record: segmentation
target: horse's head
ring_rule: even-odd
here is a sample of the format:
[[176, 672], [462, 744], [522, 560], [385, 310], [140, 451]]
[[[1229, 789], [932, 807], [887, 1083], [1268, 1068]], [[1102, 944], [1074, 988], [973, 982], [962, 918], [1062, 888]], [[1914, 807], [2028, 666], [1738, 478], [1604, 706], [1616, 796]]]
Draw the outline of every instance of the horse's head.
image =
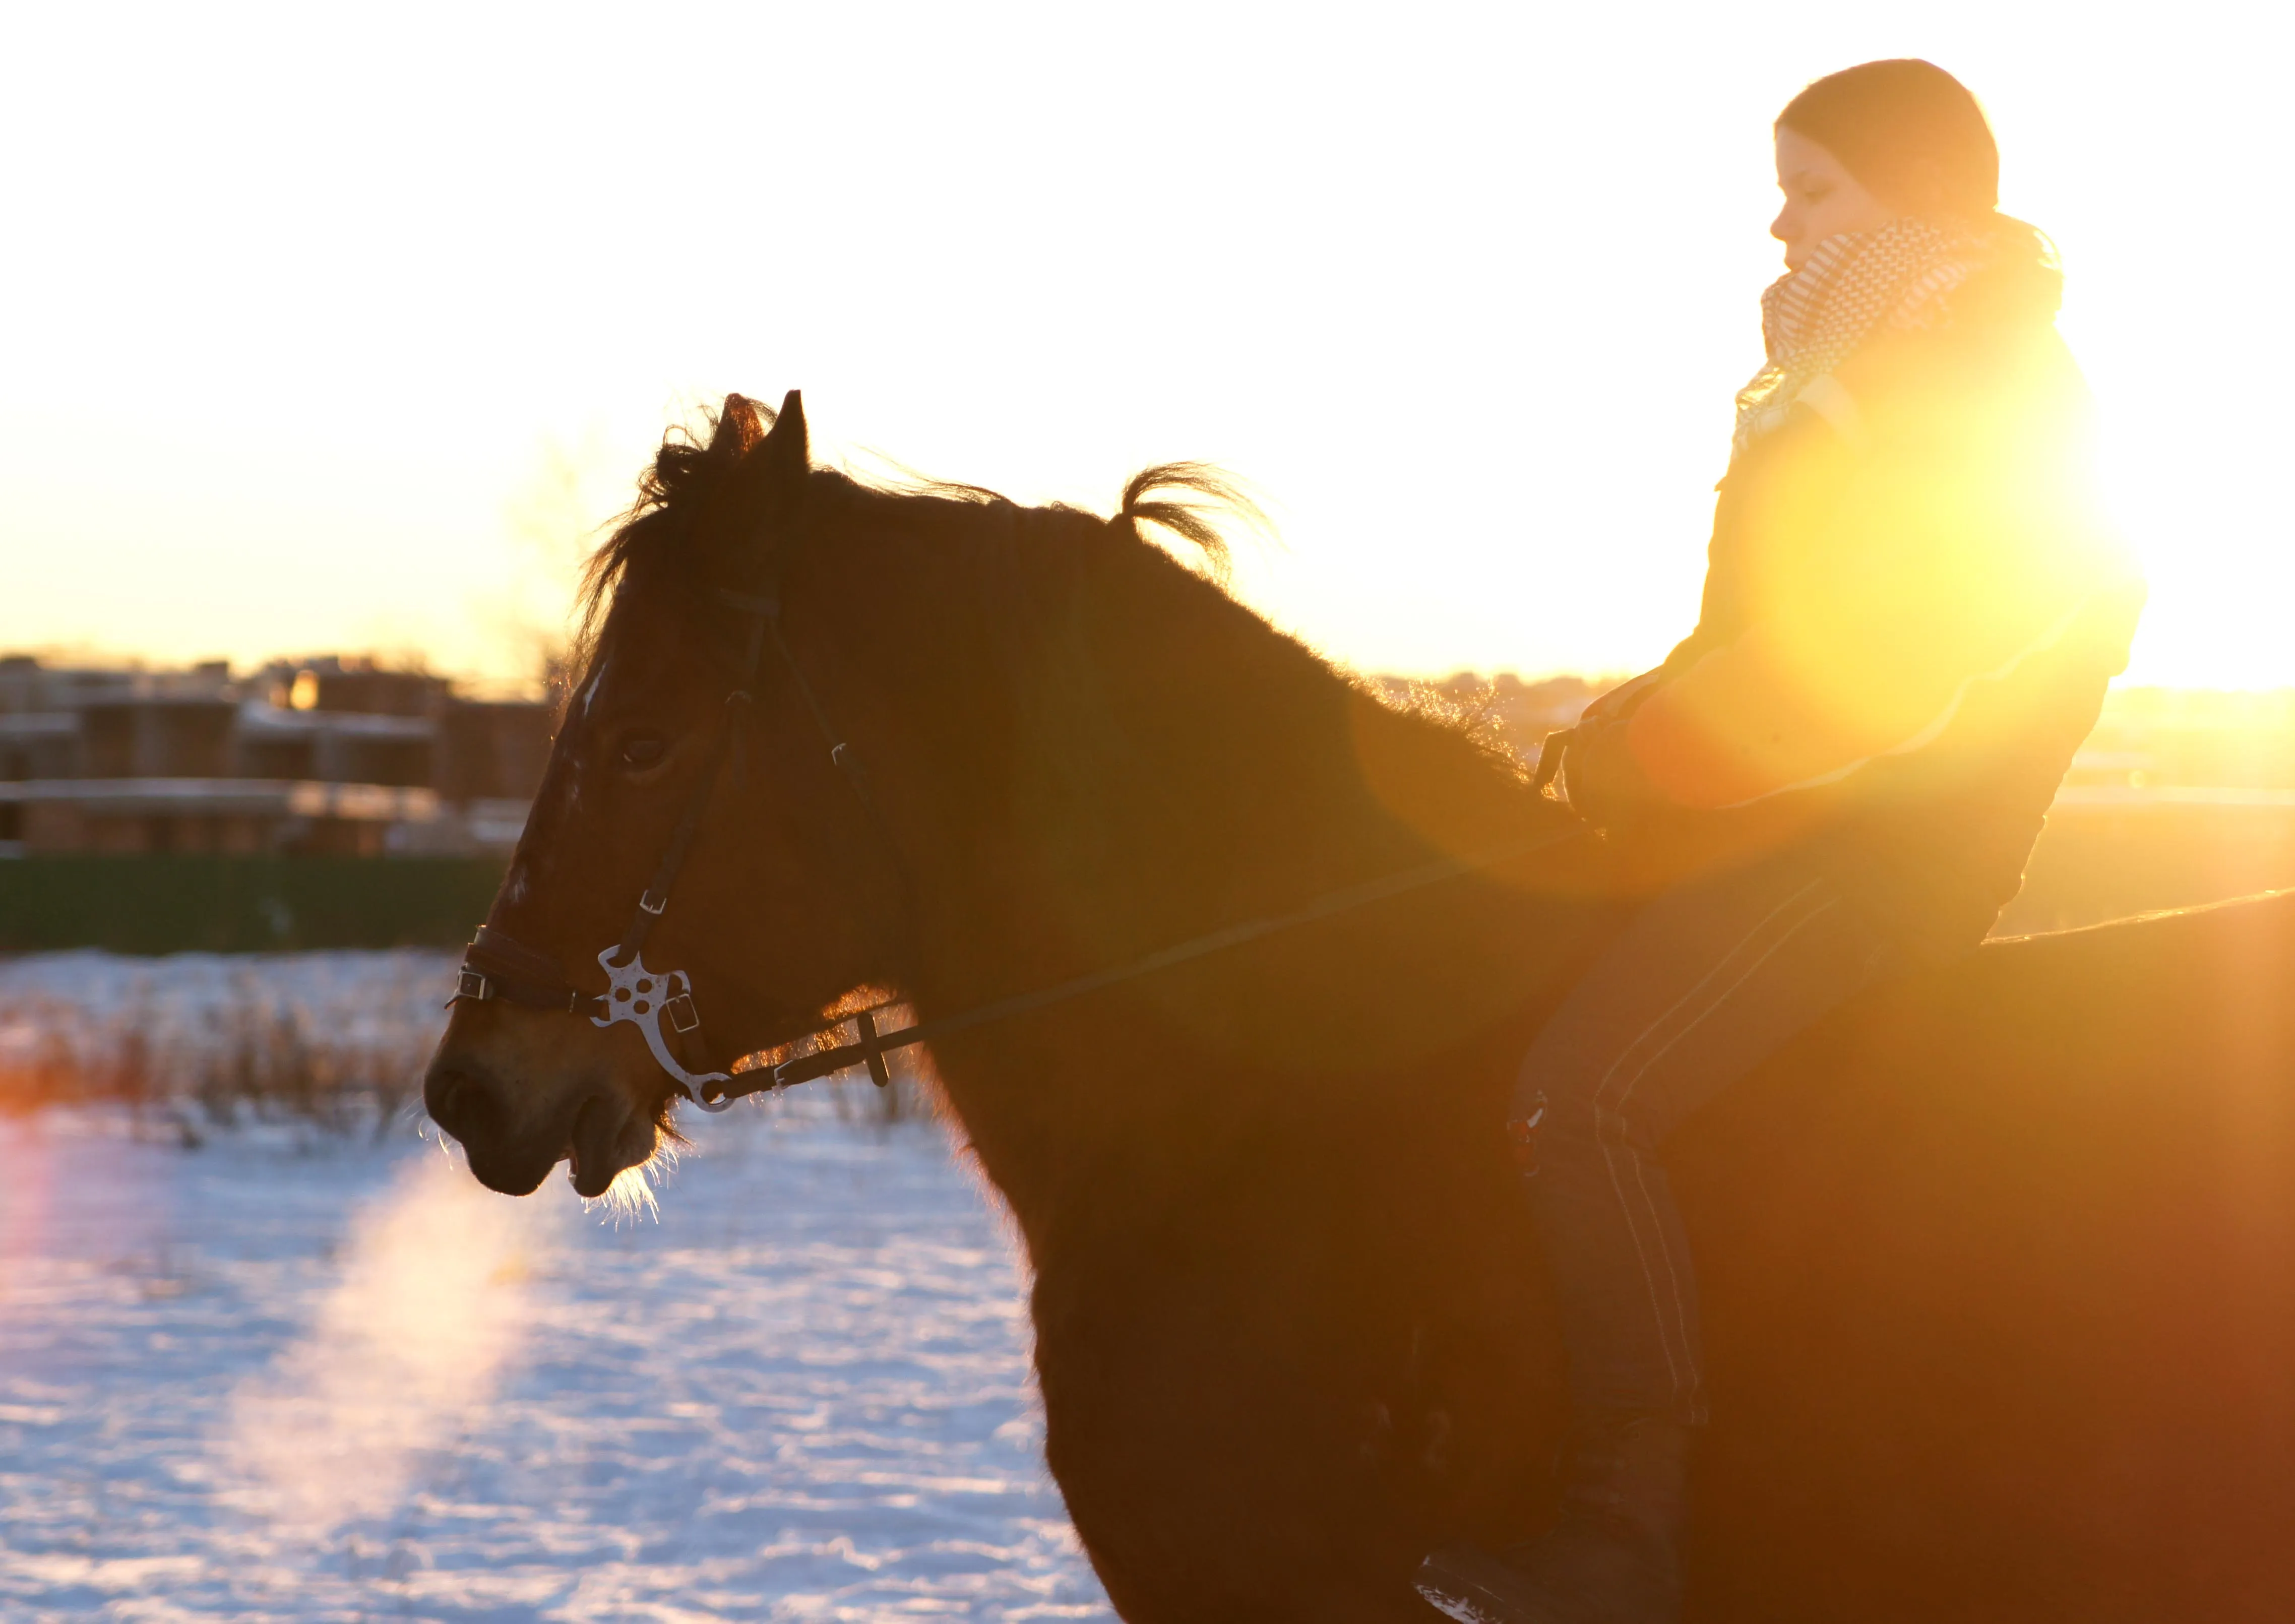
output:
[[812, 1030], [851, 990], [894, 979], [902, 914], [899, 877], [824, 742], [817, 702], [784, 652], [779, 604], [801, 616], [813, 583], [802, 545], [812, 473], [799, 398], [793, 392], [770, 427], [753, 403], [730, 396], [707, 445], [666, 442], [630, 518], [592, 560], [587, 589], [591, 634], [535, 805], [486, 924], [467, 962], [450, 1024], [425, 1081], [431, 1116], [465, 1146], [473, 1172], [492, 1188], [524, 1195], [568, 1159], [576, 1190], [592, 1197], [655, 1154], [676, 1098], [743, 1056]]

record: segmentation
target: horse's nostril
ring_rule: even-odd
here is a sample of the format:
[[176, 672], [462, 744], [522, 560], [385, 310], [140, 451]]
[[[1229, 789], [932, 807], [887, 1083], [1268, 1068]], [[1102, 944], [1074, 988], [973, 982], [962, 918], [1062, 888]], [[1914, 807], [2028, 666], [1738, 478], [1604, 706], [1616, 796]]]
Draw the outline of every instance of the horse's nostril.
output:
[[482, 1136], [494, 1122], [498, 1109], [491, 1089], [483, 1079], [459, 1066], [441, 1064], [434, 1066], [425, 1083], [425, 1106], [432, 1119], [448, 1134], [468, 1146], [475, 1136]]

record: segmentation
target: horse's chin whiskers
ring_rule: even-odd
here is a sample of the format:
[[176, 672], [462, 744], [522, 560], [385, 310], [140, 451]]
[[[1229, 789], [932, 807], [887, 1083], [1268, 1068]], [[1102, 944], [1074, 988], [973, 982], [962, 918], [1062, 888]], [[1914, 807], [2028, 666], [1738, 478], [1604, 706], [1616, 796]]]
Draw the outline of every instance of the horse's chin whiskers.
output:
[[582, 1200], [584, 1212], [599, 1212], [617, 1224], [623, 1218], [660, 1220], [655, 1187], [678, 1164], [680, 1141], [665, 1137], [657, 1138], [655, 1151], [644, 1162], [621, 1169], [600, 1196]]
[[584, 1210], [600, 1212], [617, 1224], [622, 1219], [659, 1218], [658, 1204], [652, 1183], [653, 1170], [666, 1159], [658, 1153], [645, 1163], [625, 1168], [617, 1173], [601, 1196], [583, 1200]]

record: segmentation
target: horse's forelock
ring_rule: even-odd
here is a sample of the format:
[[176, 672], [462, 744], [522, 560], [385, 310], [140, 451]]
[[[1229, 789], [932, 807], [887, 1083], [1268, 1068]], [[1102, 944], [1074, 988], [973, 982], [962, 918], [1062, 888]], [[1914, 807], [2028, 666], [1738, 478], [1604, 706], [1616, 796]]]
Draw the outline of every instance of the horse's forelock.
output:
[[690, 519], [723, 485], [747, 454], [768, 433], [776, 415], [750, 398], [733, 393], [719, 412], [706, 418], [706, 439], [682, 425], [673, 426], [665, 435], [651, 464], [640, 477], [636, 500], [621, 516], [613, 533], [585, 561], [577, 596], [578, 624], [573, 669], [585, 673], [593, 662], [616, 590], [638, 562], [661, 560], [684, 539]]

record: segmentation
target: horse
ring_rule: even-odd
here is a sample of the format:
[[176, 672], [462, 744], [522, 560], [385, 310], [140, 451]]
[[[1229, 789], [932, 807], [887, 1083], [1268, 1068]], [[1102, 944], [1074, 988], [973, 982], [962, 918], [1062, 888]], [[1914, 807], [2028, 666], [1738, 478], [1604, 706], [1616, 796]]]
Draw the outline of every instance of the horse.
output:
[[[1216, 477], [1187, 464], [1135, 477], [1113, 519], [955, 486], [881, 487], [813, 464], [796, 395], [776, 414], [730, 396], [706, 438], [666, 439], [631, 518], [592, 560], [581, 674], [487, 928], [524, 959], [470, 971], [424, 1084], [428, 1109], [488, 1187], [524, 1195], [565, 1160], [577, 1191], [598, 1196], [675, 1136], [675, 1103], [739, 1087], [724, 1057], [788, 1056], [897, 997], [927, 1021], [935, 1104], [1025, 1245], [1049, 1466], [1113, 1605], [1133, 1624], [1245, 1619], [1372, 1624], [1433, 1618], [1409, 1580], [1430, 1547], [1518, 1538], [1553, 1514], [1551, 1465], [1568, 1409], [1554, 1311], [1501, 1121], [1517, 1060], [1570, 980], [1633, 905], [1631, 869], [1459, 719], [1391, 703], [1238, 605], [1186, 544], [1215, 546]], [[1685, 1126], [1667, 1151], [1703, 1272], [1713, 1418], [1695, 1458], [1687, 1575], [1694, 1620], [2282, 1620], [2295, 1614], [2295, 894], [1989, 944], [1866, 995], [1801, 1037]], [[628, 1011], [675, 995], [677, 1019]]]

